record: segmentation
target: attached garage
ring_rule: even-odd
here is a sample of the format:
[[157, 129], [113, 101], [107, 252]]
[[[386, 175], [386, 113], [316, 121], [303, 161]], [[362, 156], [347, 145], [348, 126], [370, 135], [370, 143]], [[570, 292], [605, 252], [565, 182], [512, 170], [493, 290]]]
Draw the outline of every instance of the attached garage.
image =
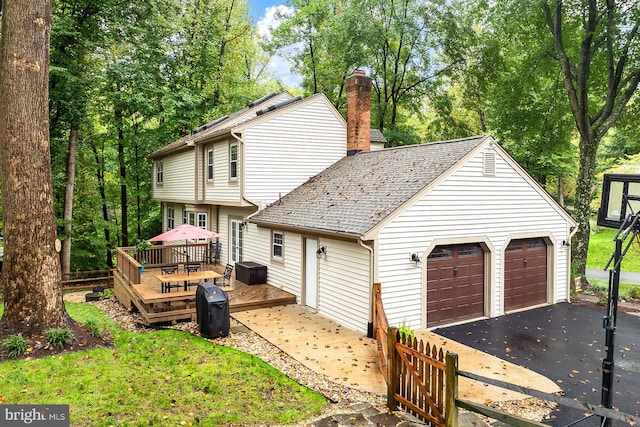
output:
[[[568, 300], [570, 253], [567, 245], [576, 227], [575, 221], [508, 154], [494, 138], [482, 136], [455, 140], [361, 152], [344, 158], [252, 217], [249, 222], [258, 226], [291, 234], [318, 237], [318, 253], [310, 260], [317, 264], [319, 312], [349, 327], [363, 331], [373, 329], [373, 295], [370, 284], [380, 282], [385, 313], [390, 325], [414, 328], [432, 328], [489, 316], [541, 304]], [[302, 273], [293, 268], [302, 265], [298, 238], [287, 238], [286, 260], [268, 267], [276, 271], [285, 269], [290, 281], [281, 284], [290, 290], [300, 286]], [[246, 245], [252, 248], [266, 247], [263, 262], [269, 262], [269, 239], [260, 244]], [[252, 239], [260, 234], [250, 231], [246, 235]], [[353, 259], [359, 259], [359, 268], [353, 269]], [[338, 287], [349, 291], [337, 293]]]
[[547, 264], [547, 245], [544, 238], [533, 238], [531, 239], [520, 239], [512, 240], [507, 247], [505, 253], [504, 310], [506, 312], [547, 303], [547, 279], [548, 275]]
[[472, 244], [437, 246], [429, 255], [427, 261], [427, 284], [426, 288], [427, 310], [427, 328], [485, 316], [484, 300], [485, 302], [484, 252], [480, 244], [472, 243]]

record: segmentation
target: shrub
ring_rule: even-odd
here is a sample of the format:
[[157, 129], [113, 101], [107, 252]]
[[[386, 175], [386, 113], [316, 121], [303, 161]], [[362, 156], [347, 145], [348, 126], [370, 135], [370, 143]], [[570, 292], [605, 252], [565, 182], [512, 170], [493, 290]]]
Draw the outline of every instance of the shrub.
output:
[[48, 343], [55, 348], [59, 350], [63, 348], [66, 345], [71, 343], [74, 338], [74, 334], [70, 329], [66, 328], [53, 328], [45, 331], [44, 333]]
[[14, 357], [22, 355], [26, 351], [27, 347], [27, 341], [20, 332], [19, 334], [12, 335], [5, 339], [2, 344], [2, 348], [6, 351], [9, 357]]
[[410, 343], [412, 343], [415, 339], [416, 338], [414, 332], [407, 326], [403, 323], [398, 329], [398, 334], [399, 332], [401, 342]]
[[636, 285], [631, 287], [630, 287], [628, 291], [628, 297], [634, 299], [640, 299], [640, 285]]
[[609, 296], [608, 298], [608, 293], [604, 293], [600, 295], [598, 301], [597, 300], [597, 305], [604, 306], [608, 305], [609, 300], [608, 302]]
[[589, 284], [589, 285], [584, 291], [585, 294], [590, 295], [598, 294], [602, 293], [607, 294], [608, 292], [608, 284], [592, 283]]
[[110, 299], [113, 297], [114, 293], [113, 289], [111, 288], [107, 288], [109, 289], [105, 289], [101, 292], [100, 293], [100, 297], [99, 295], [100, 300]]
[[102, 328], [98, 322], [98, 321], [92, 318], [90, 318], [85, 322], [85, 326], [87, 330], [93, 337], [101, 339], [104, 337], [104, 333]]

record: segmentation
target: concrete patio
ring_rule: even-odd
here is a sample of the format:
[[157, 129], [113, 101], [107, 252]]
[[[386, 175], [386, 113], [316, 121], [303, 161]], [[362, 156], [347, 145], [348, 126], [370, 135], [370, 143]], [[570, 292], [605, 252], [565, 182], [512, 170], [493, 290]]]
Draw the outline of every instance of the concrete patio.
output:
[[[326, 375], [338, 384], [377, 394], [386, 394], [386, 385], [378, 367], [377, 358], [376, 342], [360, 333], [346, 328], [299, 305], [287, 305], [233, 313], [233, 317], [313, 371]], [[562, 391], [554, 382], [539, 374], [425, 330], [417, 330], [416, 335], [424, 341], [458, 354], [460, 369], [488, 377], [510, 382], [549, 393], [556, 393]], [[459, 393], [460, 397], [483, 404], [489, 401], [507, 401], [524, 399], [524, 395], [482, 384], [461, 378]]]

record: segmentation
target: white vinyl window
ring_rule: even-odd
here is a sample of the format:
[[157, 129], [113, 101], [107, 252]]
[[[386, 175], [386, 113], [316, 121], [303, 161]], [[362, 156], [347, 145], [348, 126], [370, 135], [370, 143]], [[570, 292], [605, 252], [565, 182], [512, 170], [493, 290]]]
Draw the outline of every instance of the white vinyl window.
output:
[[284, 236], [282, 232], [276, 231], [272, 231], [272, 258], [279, 260], [283, 260], [284, 240]]
[[238, 179], [238, 144], [230, 144], [229, 161], [229, 179]]
[[167, 230], [171, 230], [171, 229], [175, 228], [175, 208], [173, 207], [167, 207]]
[[162, 184], [163, 182], [163, 163], [162, 161], [158, 161], [157, 163], [156, 161], [156, 184]]
[[213, 154], [213, 150], [208, 150], [207, 153], [207, 180], [209, 181], [213, 181], [214, 177], [214, 162], [213, 164], [214, 159]]
[[[198, 227], [206, 230], [207, 228], [207, 214], [205, 213], [197, 213], [197, 225]], [[199, 239], [199, 241], [206, 241], [206, 239]]]

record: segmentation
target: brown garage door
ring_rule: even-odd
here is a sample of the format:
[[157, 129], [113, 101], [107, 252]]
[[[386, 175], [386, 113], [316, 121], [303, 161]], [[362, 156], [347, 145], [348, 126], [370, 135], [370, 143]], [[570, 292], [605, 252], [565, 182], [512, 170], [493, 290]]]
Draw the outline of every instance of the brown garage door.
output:
[[427, 327], [432, 327], [463, 320], [484, 316], [484, 256], [482, 247], [478, 244], [465, 244], [462, 245], [437, 246], [428, 257], [427, 266]]
[[547, 246], [545, 240], [541, 238], [521, 239], [511, 241], [506, 250], [505, 259], [505, 276], [504, 309], [508, 311], [519, 309], [545, 303], [547, 299]]

